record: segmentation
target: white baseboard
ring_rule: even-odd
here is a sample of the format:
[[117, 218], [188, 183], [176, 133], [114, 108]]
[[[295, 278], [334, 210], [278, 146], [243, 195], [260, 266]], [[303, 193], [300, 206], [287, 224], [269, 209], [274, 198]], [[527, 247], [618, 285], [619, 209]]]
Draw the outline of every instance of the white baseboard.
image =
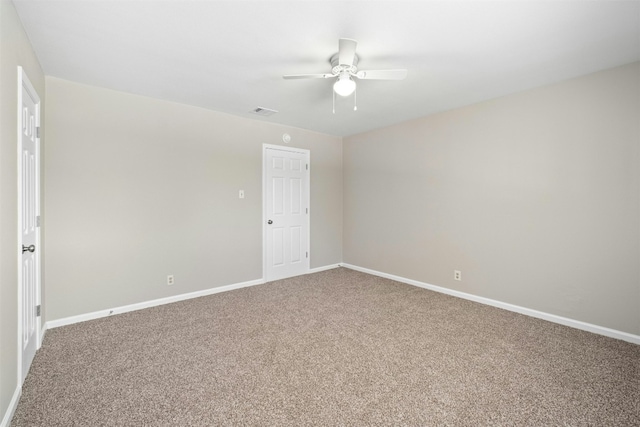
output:
[[46, 329], [54, 328], [109, 316], [143, 309], [185, 300], [209, 295], [241, 288], [258, 285], [265, 283], [263, 279], [257, 279], [255, 280], [197, 291], [148, 301], [114, 308], [97, 311], [50, 321], [46, 322]]
[[541, 319], [555, 323], [625, 341], [636, 344], [640, 344], [640, 336], [592, 324], [568, 318], [523, 307], [499, 301], [442, 287], [373, 270], [348, 264], [342, 263], [343, 267], [400, 282], [441, 293], [495, 307]]
[[21, 395], [21, 387], [19, 386], [15, 390], [11, 400], [7, 409], [4, 415], [0, 424], [0, 427], [9, 427], [13, 416], [18, 405], [19, 400]]
[[[640, 344], [640, 336], [596, 325], [556, 315], [535, 310], [499, 301], [422, 282], [345, 263], [339, 263], [310, 269], [309, 274], [336, 268], [343, 267], [408, 284], [441, 293], [522, 314], [613, 338], [622, 340], [636, 344]], [[255, 280], [198, 291], [134, 304], [84, 314], [45, 322], [41, 337], [44, 337], [44, 333], [48, 329], [100, 318], [156, 306], [180, 301], [265, 283], [263, 278]]]
[[[259, 285], [265, 283], [264, 279], [257, 279], [255, 280], [198, 291], [134, 304], [113, 308], [88, 313], [49, 321], [45, 323], [43, 330], [42, 337], [45, 330], [68, 325], [109, 316], [171, 303], [199, 297], [251, 286]], [[340, 267], [340, 264], [329, 265], [310, 269], [308, 274], [314, 273]]]
[[309, 274], [315, 273], [332, 269], [338, 268], [342, 265], [338, 263], [339, 264], [333, 264], [320, 267], [313, 268], [309, 270]]

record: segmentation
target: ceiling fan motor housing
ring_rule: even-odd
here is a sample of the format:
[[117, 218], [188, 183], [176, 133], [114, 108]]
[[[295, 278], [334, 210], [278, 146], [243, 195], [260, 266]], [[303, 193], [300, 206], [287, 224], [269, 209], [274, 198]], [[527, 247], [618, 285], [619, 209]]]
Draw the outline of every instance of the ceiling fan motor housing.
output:
[[339, 53], [335, 53], [330, 59], [330, 61], [332, 68], [332, 74], [339, 75], [343, 71], [347, 71], [349, 74], [354, 75], [357, 73], [357, 65], [359, 59], [357, 55], [354, 55], [353, 61], [352, 65], [343, 64], [339, 64]]

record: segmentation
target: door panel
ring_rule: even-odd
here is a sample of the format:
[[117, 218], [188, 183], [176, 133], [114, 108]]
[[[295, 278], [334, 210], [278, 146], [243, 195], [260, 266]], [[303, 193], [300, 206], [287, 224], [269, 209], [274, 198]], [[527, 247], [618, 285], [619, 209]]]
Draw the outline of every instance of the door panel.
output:
[[271, 212], [274, 215], [284, 215], [284, 179], [281, 177], [272, 177], [272, 200], [273, 198]]
[[290, 228], [291, 242], [290, 241], [291, 250], [291, 263], [298, 263], [302, 261], [302, 257], [303, 253], [302, 249], [302, 227], [298, 226], [294, 226]]
[[289, 183], [289, 187], [291, 190], [291, 195], [290, 199], [291, 203], [291, 215], [300, 215], [302, 212], [302, 180], [298, 178], [292, 178]]
[[272, 236], [273, 242], [271, 247], [273, 255], [273, 266], [280, 266], [284, 265], [284, 261], [285, 257], [284, 252], [284, 229], [281, 227], [274, 227], [272, 232]]

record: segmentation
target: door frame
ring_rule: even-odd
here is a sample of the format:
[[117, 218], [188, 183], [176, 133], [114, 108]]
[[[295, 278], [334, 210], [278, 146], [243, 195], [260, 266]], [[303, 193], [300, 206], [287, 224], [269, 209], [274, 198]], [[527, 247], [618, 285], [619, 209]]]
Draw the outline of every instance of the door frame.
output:
[[[22, 119], [23, 87], [37, 102], [35, 103], [36, 125], [40, 130], [36, 131], [41, 133], [41, 99], [22, 67], [18, 66], [18, 98], [17, 143], [17, 221], [18, 251], [22, 243], [22, 137]], [[40, 157], [41, 149], [41, 134], [37, 132], [35, 142], [35, 176], [36, 230], [36, 250], [35, 254], [36, 272], [36, 304], [41, 306], [41, 257], [42, 252], [40, 219], [41, 211], [41, 161]], [[23, 354], [22, 335], [23, 331], [22, 312], [22, 297], [23, 293], [22, 284], [22, 256], [20, 255], [17, 262], [18, 290], [18, 305], [17, 309], [18, 315], [18, 384], [23, 385]], [[35, 336], [36, 342], [36, 351], [42, 346], [42, 326], [41, 322], [42, 316], [37, 316]]]
[[267, 169], [266, 164], [267, 154], [267, 150], [275, 150], [291, 152], [305, 155], [309, 166], [308, 170], [307, 189], [306, 201], [309, 208], [309, 212], [306, 216], [307, 220], [306, 226], [307, 230], [307, 250], [309, 254], [307, 264], [307, 274], [310, 270], [311, 252], [311, 229], [310, 225], [311, 209], [310, 203], [311, 189], [311, 166], [310, 157], [311, 151], [306, 149], [277, 145], [263, 143], [262, 156], [262, 231], [263, 240], [262, 244], [263, 252], [263, 273], [262, 275], [264, 283], [268, 281], [267, 272], [267, 230], [267, 184], [266, 180]]

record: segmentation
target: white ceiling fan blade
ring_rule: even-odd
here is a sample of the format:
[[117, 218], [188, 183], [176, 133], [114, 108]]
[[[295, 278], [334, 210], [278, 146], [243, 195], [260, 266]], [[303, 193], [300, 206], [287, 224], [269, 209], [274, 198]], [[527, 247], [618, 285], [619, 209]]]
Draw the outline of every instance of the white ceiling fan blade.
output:
[[300, 79], [319, 78], [329, 78], [336, 77], [336, 75], [330, 73], [326, 73], [324, 74], [304, 74], [284, 75], [283, 78], [286, 79]]
[[352, 39], [346, 39], [342, 38], [344, 39], [339, 39], [339, 65], [353, 66], [355, 58], [357, 43], [357, 41]]
[[398, 69], [396, 70], [380, 70], [358, 71], [355, 76], [360, 79], [368, 79], [391, 80], [400, 80], [404, 79], [407, 75], [407, 69]]

